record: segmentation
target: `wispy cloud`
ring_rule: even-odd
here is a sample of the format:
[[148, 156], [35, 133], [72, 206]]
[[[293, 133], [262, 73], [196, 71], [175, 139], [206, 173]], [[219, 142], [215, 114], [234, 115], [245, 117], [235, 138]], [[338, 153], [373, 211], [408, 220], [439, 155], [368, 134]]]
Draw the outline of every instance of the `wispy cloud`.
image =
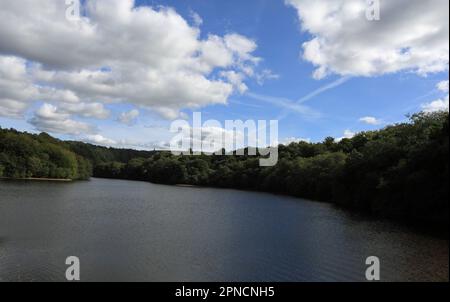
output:
[[297, 103], [303, 103], [329, 90], [337, 87], [343, 84], [348, 81], [352, 77], [347, 76], [339, 78], [335, 81], [325, 85], [317, 89], [303, 97], [298, 100]]
[[319, 118], [321, 115], [321, 113], [313, 109], [308, 106], [302, 105], [307, 101], [327, 91], [337, 87], [343, 84], [348, 81], [352, 77], [346, 76], [340, 78], [317, 89], [296, 101], [291, 100], [287, 98], [281, 97], [276, 97], [264, 95], [248, 92], [244, 95], [260, 101], [266, 102], [284, 109], [278, 117], [278, 120], [284, 119], [291, 111], [295, 112], [305, 117], [310, 118]]
[[[299, 104], [289, 99], [280, 97], [275, 97], [257, 94], [255, 93], [246, 93], [246, 96], [250, 97], [254, 99], [268, 103], [282, 108], [286, 110], [293, 111], [305, 117], [312, 118], [316, 118], [320, 117], [320, 113], [314, 110], [307, 106]], [[286, 115], [282, 114], [281, 117], [282, 118]]]
[[230, 102], [229, 100], [229, 104], [233, 104], [243, 106], [255, 108], [259, 109], [263, 109], [264, 107], [260, 105], [254, 104], [252, 104], [248, 103], [235, 100], [231, 100]]

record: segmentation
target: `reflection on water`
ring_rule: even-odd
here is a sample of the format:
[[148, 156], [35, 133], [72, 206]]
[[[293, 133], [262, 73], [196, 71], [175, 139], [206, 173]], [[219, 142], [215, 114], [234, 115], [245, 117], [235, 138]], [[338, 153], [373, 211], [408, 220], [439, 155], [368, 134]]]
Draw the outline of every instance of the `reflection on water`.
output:
[[381, 281], [448, 281], [449, 241], [418, 234], [403, 227], [387, 222], [369, 221], [326, 204], [266, 194], [225, 190], [160, 186], [142, 182], [94, 179], [89, 182], [63, 183], [22, 182], [0, 181], [0, 281], [65, 281], [65, 257], [76, 256], [81, 260], [81, 281], [365, 281], [365, 258], [375, 255], [381, 259]]

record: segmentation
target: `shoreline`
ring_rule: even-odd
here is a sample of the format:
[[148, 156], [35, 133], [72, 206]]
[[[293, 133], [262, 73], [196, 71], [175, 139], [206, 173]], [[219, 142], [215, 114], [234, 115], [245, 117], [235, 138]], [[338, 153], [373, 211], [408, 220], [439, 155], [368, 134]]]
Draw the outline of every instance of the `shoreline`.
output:
[[178, 184], [174, 185], [175, 187], [188, 188], [203, 188], [200, 186], [195, 185], [183, 184]]
[[24, 181], [40, 181], [59, 182], [73, 182], [73, 180], [71, 179], [64, 179], [46, 178], [16, 178], [0, 177], [0, 180], [5, 180]]

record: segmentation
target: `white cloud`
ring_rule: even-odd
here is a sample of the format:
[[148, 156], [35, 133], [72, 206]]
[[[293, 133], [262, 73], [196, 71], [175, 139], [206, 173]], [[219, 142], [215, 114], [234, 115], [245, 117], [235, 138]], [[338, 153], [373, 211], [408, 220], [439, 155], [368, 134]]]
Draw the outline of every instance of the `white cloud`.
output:
[[79, 135], [85, 133], [91, 133], [95, 132], [95, 127], [86, 123], [81, 122], [71, 119], [70, 114], [59, 111], [58, 108], [50, 104], [45, 103], [36, 111], [33, 117], [29, 121], [37, 130], [46, 132], [66, 134], [75, 135]]
[[44, 86], [34, 83], [33, 72], [27, 68], [27, 62], [23, 59], [15, 57], [0, 55], [0, 115], [10, 117], [21, 118], [24, 112], [32, 102], [38, 100], [51, 101], [60, 103], [60, 111], [64, 111], [67, 113], [75, 114], [86, 117], [102, 118], [107, 118], [109, 113], [101, 103], [82, 103], [76, 94], [69, 90], [55, 88], [55, 87]]
[[140, 113], [137, 109], [132, 109], [134, 110], [129, 110], [131, 111], [121, 113], [118, 119], [119, 122], [128, 125], [132, 125], [137, 117], [141, 114]]
[[192, 18], [193, 22], [196, 27], [199, 27], [203, 24], [203, 20], [199, 14], [193, 11], [190, 12], [190, 17]]
[[227, 47], [232, 51], [233, 51], [238, 60], [242, 63], [247, 60], [252, 61], [256, 63], [261, 59], [254, 57], [250, 54], [255, 51], [257, 47], [255, 41], [249, 39], [241, 35], [233, 33], [234, 34], [229, 34], [225, 35], [224, 40]]
[[339, 142], [343, 140], [344, 139], [349, 139], [353, 138], [356, 134], [356, 133], [348, 129], [346, 131], [345, 129], [343, 136], [335, 139], [336, 142]]
[[226, 46], [223, 38], [215, 35], [209, 35], [207, 40], [203, 41], [200, 46], [202, 62], [204, 65], [202, 68], [207, 71], [209, 71], [215, 66], [224, 68], [233, 64], [233, 54], [231, 50]]
[[334, 1], [320, 0], [286, 0], [286, 3], [296, 8], [300, 19], [302, 30], [311, 34], [313, 38], [303, 44], [303, 58], [316, 66], [313, 76], [318, 80], [332, 74], [337, 74], [345, 76], [373, 76], [402, 71], [412, 71], [422, 75], [435, 72], [447, 71], [449, 62], [449, 0], [405, 0], [381, 1], [381, 21], [367, 21], [366, 16], [367, 1], [363, 0], [338, 0]]
[[117, 145], [117, 142], [114, 140], [110, 139], [98, 134], [94, 135], [87, 135], [83, 140], [88, 143], [95, 144], [93, 145], [109, 146], [113, 146]]
[[344, 138], [353, 138], [356, 134], [356, 133], [350, 130], [345, 130], [344, 133]]
[[268, 80], [276, 80], [280, 78], [280, 75], [273, 73], [271, 70], [267, 69], [266, 69], [259, 73], [258, 73], [255, 75], [257, 83], [260, 85], [262, 85]]
[[162, 117], [168, 120], [174, 120], [181, 117], [182, 118], [179, 111], [177, 109], [166, 107], [157, 107], [152, 109]]
[[436, 87], [439, 91], [446, 93], [447, 94], [443, 97], [438, 99], [421, 105], [422, 110], [426, 113], [429, 113], [441, 111], [449, 111], [449, 82], [447, 79], [446, 81], [442, 81], [437, 84]]
[[76, 104], [68, 103], [61, 103], [59, 109], [59, 110], [66, 113], [78, 115], [84, 117], [100, 119], [104, 119], [108, 118], [110, 114], [109, 110], [106, 109], [103, 104], [99, 103], [74, 103]]
[[27, 106], [25, 103], [18, 101], [9, 99], [1, 98], [0, 101], [0, 116], [2, 116], [12, 118], [19, 118], [23, 115], [21, 114], [26, 110]]
[[360, 120], [358, 121], [371, 125], [379, 125], [383, 123], [382, 121], [374, 117], [368, 116], [358, 119]]
[[45, 87], [47, 86], [39, 87], [38, 85], [39, 89], [39, 99], [42, 99], [50, 101], [59, 102], [69, 103], [71, 104], [80, 102], [80, 99], [73, 91], [61, 89], [57, 89], [52, 87]]
[[439, 90], [443, 92], [448, 93], [449, 91], [449, 82], [447, 79], [446, 81], [442, 81], [437, 84], [437, 86], [438, 90]]
[[30, 103], [30, 101], [38, 95], [38, 90], [33, 86], [30, 78], [26, 71], [25, 60], [14, 57], [0, 55], [0, 116], [4, 116], [16, 118], [20, 118]]
[[439, 99], [422, 105], [422, 108], [424, 112], [429, 113], [441, 111], [448, 111], [449, 109], [449, 98], [448, 96], [444, 99]]
[[244, 74], [233, 71], [223, 71], [222, 73], [221, 71], [221, 76], [231, 83], [241, 94], [246, 92], [248, 89], [247, 84], [246, 86], [243, 82], [245, 76]]
[[[193, 15], [195, 26], [191, 25], [173, 9], [165, 7], [134, 7], [134, 0], [89, 0], [84, 8], [87, 14], [78, 21], [70, 21], [65, 18], [65, 1], [51, 0], [41, 2], [30, 0], [3, 1], [0, 13], [0, 67], [0, 114], [10, 116], [20, 116], [33, 99], [48, 102], [81, 103], [86, 105], [63, 105], [59, 110], [67, 109], [70, 113], [97, 118], [106, 117], [106, 111], [92, 115], [86, 103], [98, 103], [125, 102], [152, 109], [168, 118], [176, 118], [182, 108], [196, 108], [214, 104], [226, 104], [229, 97], [236, 91], [241, 91], [247, 86], [242, 82], [252, 75], [260, 59], [251, 54], [258, 48], [255, 41], [233, 32], [224, 36], [211, 35], [206, 39], [201, 39], [199, 27], [201, 16]], [[236, 78], [226, 77], [217, 80], [214, 75], [216, 70], [242, 75], [240, 86], [230, 82]], [[10, 54], [10, 57], [1, 57], [1, 54]]]

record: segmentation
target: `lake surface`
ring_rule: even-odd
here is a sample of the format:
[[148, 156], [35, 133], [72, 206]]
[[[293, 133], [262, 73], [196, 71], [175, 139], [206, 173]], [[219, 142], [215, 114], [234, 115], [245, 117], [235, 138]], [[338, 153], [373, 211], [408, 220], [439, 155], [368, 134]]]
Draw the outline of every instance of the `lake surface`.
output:
[[365, 281], [366, 257], [377, 256], [381, 260], [381, 281], [449, 281], [449, 242], [414, 232], [405, 227], [383, 221], [371, 221], [327, 204], [267, 194], [226, 190], [161, 186], [143, 182], [94, 179], [88, 182], [62, 183], [17, 181], [0, 181], [0, 281], [65, 281], [65, 260], [69, 255], [81, 258], [81, 281]]

